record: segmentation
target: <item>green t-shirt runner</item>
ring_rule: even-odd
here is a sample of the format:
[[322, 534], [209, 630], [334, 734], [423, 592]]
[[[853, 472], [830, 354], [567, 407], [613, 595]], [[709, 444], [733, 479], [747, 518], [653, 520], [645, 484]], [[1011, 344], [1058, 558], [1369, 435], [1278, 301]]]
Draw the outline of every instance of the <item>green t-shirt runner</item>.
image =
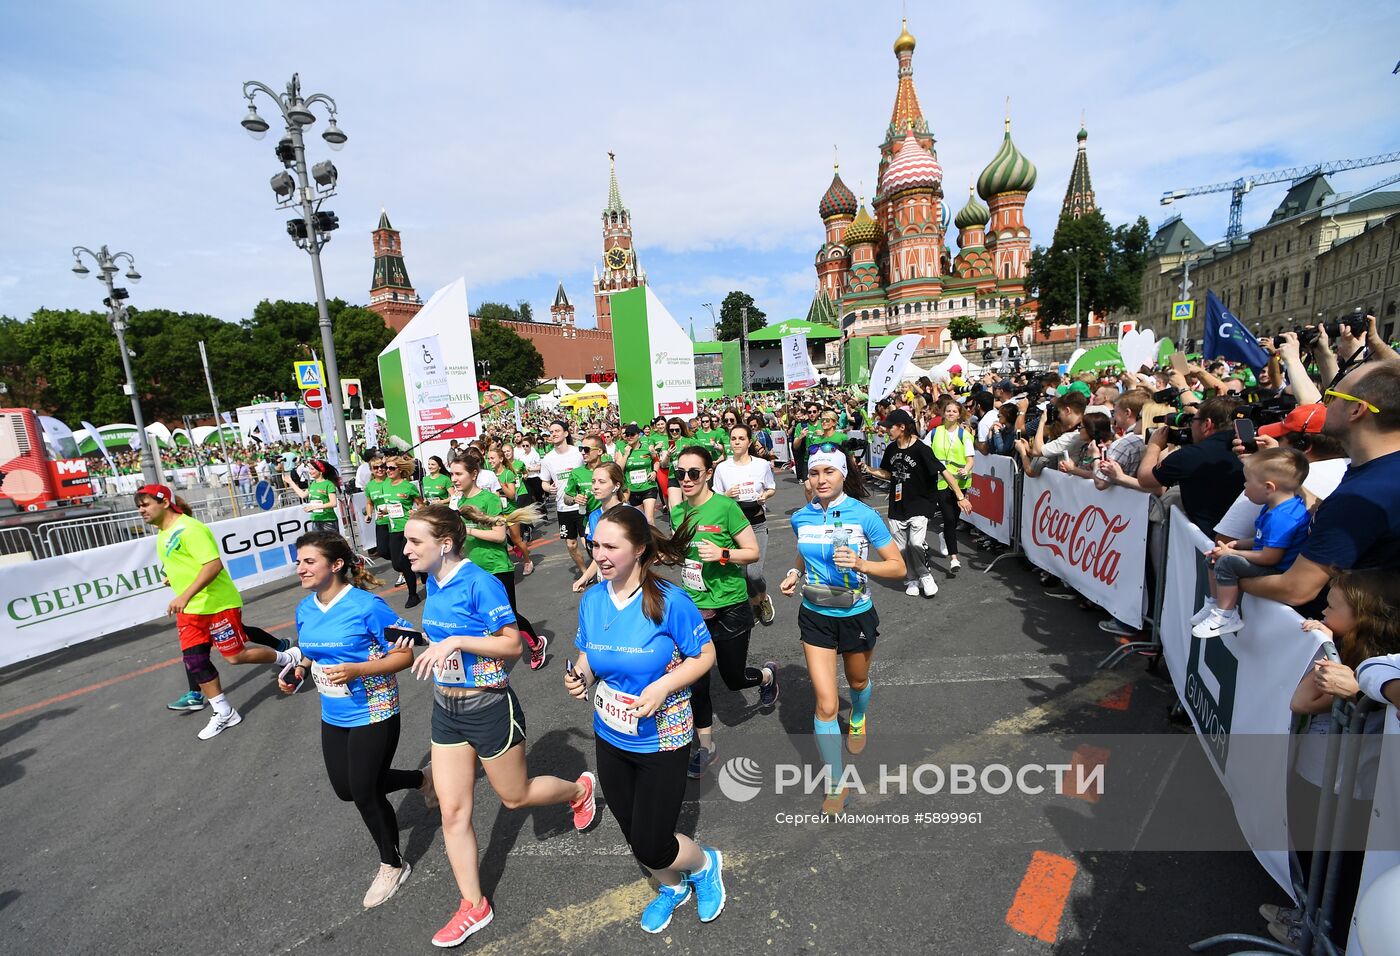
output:
[[[166, 529], [158, 531], [156, 538], [156, 553], [173, 591], [178, 596], [189, 588], [205, 565], [222, 557], [213, 535], [207, 526], [188, 515], [181, 515]], [[216, 578], [192, 597], [185, 606], [184, 614], [207, 615], [244, 606], [240, 595], [225, 566]]]
[[417, 482], [408, 480], [387, 483], [383, 493], [389, 516], [389, 528], [391, 533], [400, 533], [405, 529], [408, 518], [416, 500], [423, 496]]
[[451, 478], [445, 474], [426, 474], [422, 480], [422, 487], [423, 497], [430, 502], [446, 501], [449, 497], [451, 492]]
[[643, 491], [657, 487], [655, 472], [656, 467], [653, 450], [640, 442], [637, 448], [629, 451], [624, 448], [625, 459], [620, 459], [624, 476], [625, 485], [628, 491]]
[[747, 601], [748, 595], [744, 569], [738, 564], [721, 564], [717, 561], [703, 562], [699, 560], [697, 544], [702, 541], [709, 541], [719, 548], [733, 550], [737, 548], [736, 535], [751, 525], [733, 499], [711, 492], [710, 497], [698, 507], [692, 508], [685, 500], [670, 510], [672, 526], [679, 528], [691, 515], [695, 530], [689, 554], [682, 569], [682, 585], [697, 607], [709, 609], [726, 607]]
[[723, 429], [711, 429], [698, 432], [695, 437], [696, 442], [704, 444], [709, 447], [716, 462], [727, 454], [727, 435]]
[[[483, 570], [493, 575], [513, 570], [513, 562], [509, 556], [505, 542], [490, 542], [481, 540], [471, 535], [467, 535], [462, 548], [463, 557]], [[459, 501], [459, 505], [471, 505], [487, 515], [496, 516], [503, 513], [503, 507], [499, 495], [482, 489], [477, 489], [473, 495]], [[496, 525], [483, 525], [462, 519], [466, 527], [481, 530], [491, 530]]]
[[374, 510], [375, 518], [373, 522], [377, 525], [390, 525], [390, 520], [387, 514], [380, 511], [380, 508], [388, 503], [387, 494], [388, 481], [384, 479], [372, 479], [365, 483], [365, 493], [368, 501]]
[[678, 474], [679, 460], [682, 453], [686, 448], [706, 445], [706, 442], [698, 437], [687, 437], [681, 436], [670, 448], [669, 466], [668, 470], [671, 487], [679, 488], [679, 478]]
[[[337, 499], [337, 490], [334, 484], [328, 480], [323, 478], [311, 482], [307, 490], [307, 502], [311, 505], [327, 505]], [[337, 521], [336, 511], [330, 507], [323, 507], [312, 511], [310, 520], [320, 525], [335, 525]]]
[[[565, 495], [572, 501], [577, 494], [586, 494], [586, 499], [583, 514], [587, 515], [598, 506], [598, 502], [591, 493], [592, 469], [585, 465], [573, 469], [569, 472], [565, 487]], [[605, 455], [600, 459], [600, 465], [609, 461], [609, 456]]]

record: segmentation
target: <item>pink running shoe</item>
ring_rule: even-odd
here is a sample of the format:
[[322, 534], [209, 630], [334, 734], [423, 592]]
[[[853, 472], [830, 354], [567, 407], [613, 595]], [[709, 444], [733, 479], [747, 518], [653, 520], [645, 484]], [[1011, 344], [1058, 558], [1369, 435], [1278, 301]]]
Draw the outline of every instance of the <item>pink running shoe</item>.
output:
[[448, 948], [458, 946], [469, 937], [489, 924], [493, 917], [493, 910], [484, 894], [479, 903], [474, 906], [463, 899], [459, 908], [444, 927], [437, 932], [432, 939], [433, 945], [440, 948]]
[[596, 813], [596, 802], [595, 798], [596, 778], [592, 772], [586, 771], [579, 777], [577, 782], [583, 786], [585, 793], [579, 800], [570, 804], [576, 829], [580, 833], [586, 832], [595, 823]]

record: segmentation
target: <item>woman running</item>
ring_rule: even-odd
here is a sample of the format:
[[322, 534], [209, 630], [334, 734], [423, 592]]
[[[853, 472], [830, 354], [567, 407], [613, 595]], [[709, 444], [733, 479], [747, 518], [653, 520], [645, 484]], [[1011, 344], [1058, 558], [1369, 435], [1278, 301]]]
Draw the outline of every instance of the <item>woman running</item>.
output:
[[960, 569], [957, 546], [957, 527], [960, 515], [959, 500], [965, 496], [970, 485], [974, 461], [974, 430], [961, 424], [962, 408], [952, 396], [946, 396], [941, 407], [942, 424], [934, 428], [928, 437], [928, 442], [936, 458], [957, 475], [957, 488], [952, 487], [945, 476], [939, 475], [936, 496], [943, 526], [943, 547], [939, 549], [948, 557], [948, 574], [955, 575]]
[[432, 503], [446, 501], [451, 492], [451, 483], [445, 464], [439, 456], [430, 456], [427, 461], [426, 473], [422, 480], [423, 499], [428, 503]]
[[415, 630], [381, 598], [367, 591], [382, 583], [356, 562], [348, 542], [337, 533], [315, 529], [297, 539], [296, 571], [303, 589], [311, 592], [297, 606], [295, 618], [302, 661], [292, 668], [293, 682], [279, 676], [279, 688], [286, 694], [294, 693], [310, 673], [321, 702], [321, 754], [335, 795], [342, 801], [354, 802], [378, 849], [381, 865], [363, 900], [364, 908], [376, 907], [394, 895], [410, 876], [411, 865], [400, 856], [397, 818], [386, 794], [417, 788], [431, 808], [436, 803], [430, 770], [395, 770], [392, 765], [400, 735], [399, 700], [396, 673], [412, 665], [411, 641], [399, 647], [393, 629]]
[[618, 461], [624, 472], [629, 503], [642, 509], [649, 524], [655, 526], [657, 506], [660, 496], [655, 474], [662, 454], [656, 445], [649, 445], [643, 442], [640, 428], [634, 423], [626, 426], [623, 431], [625, 446], [624, 457]]
[[[767, 661], [761, 670], [747, 666], [748, 647], [754, 622], [743, 566], [758, 560], [761, 552], [748, 520], [733, 499], [710, 490], [714, 468], [708, 447], [694, 446], [682, 451], [677, 471], [684, 500], [670, 514], [672, 527], [691, 526], [694, 535], [683, 567], [682, 580], [685, 591], [699, 609], [713, 643], [721, 677], [732, 692], [760, 685], [759, 705], [767, 709], [776, 703], [779, 692], [776, 661]], [[688, 766], [689, 777], [699, 779], [717, 754], [713, 738], [713, 710], [710, 697], [710, 675], [708, 670], [692, 685], [692, 702], [697, 741]]]
[[372, 552], [376, 558], [390, 561], [394, 560], [389, 547], [389, 521], [385, 491], [388, 484], [386, 459], [382, 452], [376, 449], [369, 453], [369, 464], [372, 477], [365, 484], [364, 490], [366, 498], [364, 517], [367, 521], [373, 518], [375, 531], [375, 546]]
[[[506, 450], [512, 447], [507, 443], [492, 445], [487, 454], [487, 466], [496, 477], [501, 486], [501, 499], [504, 515], [529, 505], [529, 496], [522, 479], [523, 467], [517, 470], [508, 459]], [[528, 523], [513, 522], [506, 525], [509, 538], [515, 550], [523, 560], [522, 573], [527, 576], [534, 572], [534, 565], [524, 532], [532, 526]]]
[[690, 528], [669, 539], [659, 537], [638, 508], [614, 507], [603, 515], [596, 528], [596, 554], [603, 583], [588, 589], [580, 603], [577, 647], [581, 656], [564, 673], [565, 688], [574, 698], [592, 701], [598, 778], [610, 809], [635, 857], [660, 884], [657, 895], [641, 914], [641, 929], [652, 934], [665, 930], [675, 909], [695, 891], [702, 922], [718, 918], [725, 902], [721, 854], [675, 831], [686, 789], [687, 749], [693, 737], [690, 687], [712, 667], [716, 655], [700, 612], [682, 589], [659, 578], [652, 567], [657, 563], [679, 564], [690, 550]]
[[390, 477], [382, 489], [384, 508], [389, 520], [388, 535], [389, 556], [394, 568], [399, 572], [408, 589], [409, 596], [404, 607], [412, 608], [423, 602], [418, 590], [419, 578], [411, 571], [409, 561], [404, 552], [404, 532], [410, 511], [422, 500], [421, 489], [412, 478], [417, 462], [409, 455], [390, 461]]
[[679, 454], [687, 447], [705, 444], [701, 439], [691, 437], [690, 430], [684, 421], [678, 417], [672, 417], [667, 424], [667, 445], [659, 461], [662, 466], [668, 468], [668, 482], [667, 497], [668, 511], [680, 503], [682, 496], [676, 471]]
[[[813, 501], [793, 514], [791, 521], [798, 543], [797, 566], [787, 572], [779, 589], [786, 595], [803, 594], [798, 626], [816, 699], [814, 725], [818, 750], [830, 773], [823, 813], [836, 814], [845, 806], [846, 790], [839, 784], [842, 776], [841, 737], [836, 667], [839, 653], [852, 695], [848, 747], [853, 755], [862, 752], [866, 741], [868, 704], [871, 696], [870, 665], [880, 622], [872, 602], [868, 577], [901, 579], [905, 571], [904, 559], [879, 514], [856, 499], [865, 495], [858, 471], [851, 468], [846, 453], [832, 443], [812, 444], [807, 466]], [[867, 557], [873, 549], [879, 560]]]
[[306, 501], [305, 510], [311, 513], [311, 521], [317, 525], [320, 530], [338, 530], [337, 514], [340, 479], [337, 470], [327, 462], [320, 460], [312, 460], [311, 467], [316, 476], [310, 483], [304, 492], [296, 486], [298, 494]]
[[543, 667], [546, 659], [547, 639], [537, 633], [532, 623], [518, 610], [514, 578], [514, 565], [505, 546], [508, 524], [529, 520], [539, 514], [532, 506], [514, 510], [506, 516], [499, 494], [477, 486], [478, 479], [482, 473], [481, 461], [476, 452], [471, 450], [453, 460], [450, 470], [455, 492], [448, 502], [450, 508], [461, 516], [466, 528], [462, 550], [464, 558], [498, 579], [505, 591], [516, 622], [530, 652], [529, 665], [533, 671]]
[[598, 522], [606, 511], [619, 504], [627, 504], [623, 500], [624, 477], [621, 469], [615, 461], [595, 467], [592, 483], [592, 496], [595, 506], [589, 513], [585, 529], [585, 539], [590, 555], [590, 564], [581, 577], [573, 583], [572, 589], [576, 594], [581, 592], [598, 576], [598, 563], [593, 557], [593, 544]]
[[492, 921], [492, 909], [481, 889], [477, 839], [471, 822], [477, 759], [506, 809], [563, 804], [569, 805], [577, 831], [587, 830], [595, 820], [595, 777], [586, 771], [574, 782], [551, 776], [530, 777], [525, 752], [525, 719], [520, 703], [508, 681], [506, 663], [520, 656], [521, 641], [505, 590], [498, 579], [462, 557], [467, 531], [458, 514], [444, 505], [428, 505], [414, 512], [406, 531], [407, 549], [415, 571], [428, 575], [423, 630], [431, 644], [412, 665], [418, 679], [433, 678], [432, 749], [433, 787], [440, 801], [444, 844], [463, 901], [448, 922], [433, 937], [434, 946], [456, 946]]
[[771, 625], [775, 617], [775, 608], [768, 594], [764, 568], [768, 541], [765, 502], [776, 493], [776, 482], [771, 463], [754, 455], [757, 450], [751, 425], [737, 424], [729, 429], [731, 457], [715, 466], [713, 487], [715, 492], [735, 499], [754, 532], [759, 548], [759, 559], [744, 566], [750, 602], [759, 621], [765, 626]]

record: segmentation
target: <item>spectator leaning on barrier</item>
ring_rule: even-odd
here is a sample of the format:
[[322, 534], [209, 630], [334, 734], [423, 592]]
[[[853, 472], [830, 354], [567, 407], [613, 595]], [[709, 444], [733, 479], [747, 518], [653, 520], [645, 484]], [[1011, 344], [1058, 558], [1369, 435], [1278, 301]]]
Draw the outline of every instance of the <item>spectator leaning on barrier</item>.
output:
[[1318, 507], [1310, 537], [1292, 567], [1282, 575], [1240, 582], [1245, 592], [1297, 607], [1317, 598], [1336, 570], [1367, 569], [1400, 570], [1400, 457], [1400, 361], [1366, 362], [1346, 375], [1334, 389], [1326, 390], [1327, 407], [1322, 433], [1340, 439], [1352, 463], [1332, 494]]
[[1112, 484], [1141, 490], [1136, 477], [1147, 444], [1141, 434], [1141, 412], [1150, 398], [1145, 392], [1134, 389], [1121, 394], [1113, 404], [1112, 420], [1114, 432], [1119, 436], [1108, 447], [1094, 477], [1096, 488], [1104, 490]]
[[1230, 426], [1237, 403], [1233, 398], [1218, 396], [1206, 400], [1196, 407], [1190, 426], [1191, 442], [1165, 458], [1163, 454], [1167, 447], [1168, 429], [1164, 427], [1154, 429], [1147, 443], [1136, 477], [1142, 490], [1153, 492], [1180, 485], [1182, 506], [1189, 520], [1208, 535], [1213, 535], [1215, 526], [1242, 491], [1244, 482], [1242, 465], [1232, 449], [1233, 431]]

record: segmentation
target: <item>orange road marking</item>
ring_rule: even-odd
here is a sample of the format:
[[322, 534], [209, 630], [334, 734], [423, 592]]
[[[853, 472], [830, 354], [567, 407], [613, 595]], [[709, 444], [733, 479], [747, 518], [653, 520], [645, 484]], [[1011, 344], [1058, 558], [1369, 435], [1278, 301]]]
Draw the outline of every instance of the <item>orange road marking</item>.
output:
[[[1096, 804], [1102, 794], [1091, 782], [1089, 775], [1096, 767], [1106, 767], [1111, 751], [1107, 749], [1085, 744], [1076, 748], [1071, 759], [1071, 773], [1066, 775], [1066, 785], [1064, 795]], [[1083, 790], [1075, 789], [1075, 785], [1082, 777], [1089, 786]]]
[[1134, 684], [1128, 683], [1096, 702], [1097, 706], [1107, 709], [1123, 711], [1128, 711], [1132, 697]]
[[1071, 859], [1037, 850], [1033, 855], [1006, 917], [1007, 925], [1019, 932], [1052, 944], [1056, 942], [1060, 923], [1078, 867]]

